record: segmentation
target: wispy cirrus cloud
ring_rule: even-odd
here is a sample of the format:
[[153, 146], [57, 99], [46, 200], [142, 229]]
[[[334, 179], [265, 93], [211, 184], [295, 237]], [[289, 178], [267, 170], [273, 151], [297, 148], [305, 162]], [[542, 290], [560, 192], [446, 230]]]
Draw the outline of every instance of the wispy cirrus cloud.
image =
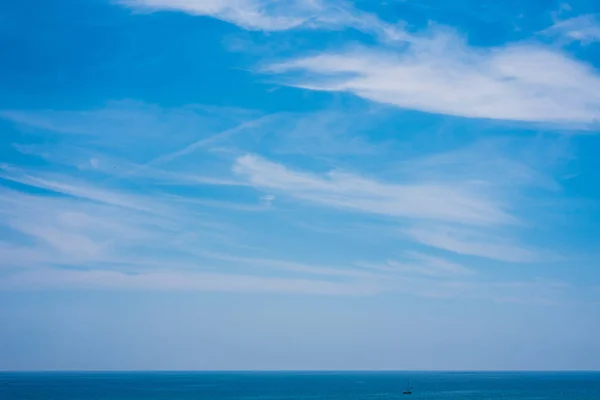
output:
[[[475, 194], [477, 190], [468, 183], [455, 181], [448, 185], [432, 184], [388, 184], [349, 174], [339, 173], [329, 173], [322, 176], [290, 170], [283, 166], [249, 155], [238, 158], [233, 171], [247, 178], [249, 182], [258, 188], [277, 192], [300, 200], [334, 208], [395, 218], [402, 224], [412, 220], [413, 227], [404, 230], [404, 236], [420, 244], [453, 253], [509, 262], [534, 262], [546, 259], [550, 256], [507, 239], [505, 229], [496, 230], [519, 221], [508, 211], [512, 205], [499, 202], [495, 197], [495, 191], [484, 185], [479, 189], [487, 195]], [[409, 269], [416, 268], [433, 273], [436, 269], [434, 264], [416, 266], [413, 262]], [[387, 267], [401, 269], [401, 264], [392, 263]]]
[[[513, 262], [528, 262], [540, 254], [510, 239], [523, 220], [514, 193], [531, 186], [555, 192], [558, 184], [539, 171], [547, 165], [524, 164], [513, 150], [526, 146], [492, 142], [426, 156], [392, 157], [393, 146], [374, 145], [357, 132], [371, 126], [366, 122], [359, 128], [349, 120], [330, 132], [331, 122], [344, 117], [343, 112], [262, 116], [240, 110], [233, 113], [233, 120], [219, 121], [226, 113], [214, 112], [215, 122], [199, 106], [167, 110], [137, 103], [120, 102], [101, 110], [76, 111], [20, 111], [0, 112], [7, 119], [28, 134], [12, 147], [37, 163], [19, 165], [4, 163], [0, 172], [3, 188], [0, 192], [0, 225], [12, 234], [0, 240], [0, 250], [11, 274], [4, 288], [77, 287], [158, 290], [208, 290], [273, 291], [278, 284], [283, 292], [342, 295], [363, 295], [395, 291], [424, 297], [447, 292], [447, 296], [464, 296], [462, 291], [438, 286], [443, 282], [471, 284], [484, 280], [472, 266], [446, 257], [455, 254]], [[273, 250], [271, 242], [279, 238], [278, 229], [291, 229], [282, 219], [273, 231], [258, 228], [256, 223], [287, 214], [302, 217], [318, 208], [319, 212], [372, 218], [376, 226], [384, 220], [398, 243], [400, 253], [365, 257], [346, 253], [337, 255], [337, 262], [308, 261]], [[337, 166], [347, 153], [378, 160], [381, 170], [364, 171], [349, 158]], [[329, 148], [317, 153], [305, 147], [293, 153], [295, 139], [307, 145], [326, 144]], [[305, 163], [276, 162], [253, 152], [261, 149], [272, 157], [309, 161]], [[369, 151], [357, 151], [345, 139], [364, 141]], [[182, 135], [171, 144], [172, 126], [178, 126]], [[127, 145], [130, 141], [140, 143], [145, 157]], [[503, 298], [499, 287], [490, 300]], [[495, 231], [509, 238], [498, 243]], [[312, 144], [302, 135], [310, 130]], [[96, 121], [103, 120], [105, 129], [99, 129]], [[424, 248], [433, 249], [433, 254], [426, 254]], [[505, 250], [514, 256], [500, 256]], [[252, 216], [258, 212], [265, 218]]]
[[537, 225], [531, 212], [524, 211], [528, 204], [538, 204], [537, 200], [542, 192], [560, 202], [560, 184], [551, 177], [569, 153], [568, 147], [552, 140], [546, 144], [540, 139], [534, 147], [522, 141], [493, 139], [484, 141], [459, 149], [396, 161], [390, 169], [388, 181], [341, 170], [313, 172], [298, 170], [251, 154], [238, 157], [233, 168], [235, 173], [259, 190], [277, 194], [282, 198], [291, 198], [304, 203], [345, 212], [384, 217], [395, 228], [384, 228], [414, 243], [444, 252], [505, 262], [530, 263], [553, 260], [556, 256], [522, 242], [527, 231]]
[[134, 273], [100, 270], [62, 270], [43, 268], [35, 270], [19, 272], [3, 279], [0, 283], [0, 290], [5, 291], [26, 289], [31, 290], [83, 290], [172, 291], [188, 291], [250, 293], [275, 293], [336, 296], [369, 296], [389, 292], [398, 292], [415, 295], [426, 298], [446, 299], [451, 298], [464, 298], [491, 301], [499, 303], [513, 303], [555, 305], [557, 299], [565, 295], [566, 285], [554, 282], [534, 281], [511, 281], [502, 283], [453, 281], [447, 282], [433, 282], [421, 279], [389, 279], [371, 282], [367, 281], [339, 282], [297, 278], [281, 278], [243, 274], [167, 271]]
[[319, 175], [291, 170], [284, 166], [253, 155], [245, 155], [237, 159], [233, 168], [234, 172], [246, 178], [252, 184], [257, 187], [281, 192], [302, 200], [370, 213], [390, 216], [458, 222], [477, 225], [514, 223], [515, 219], [502, 206], [492, 199], [477, 194], [474, 187], [426, 183], [412, 184], [390, 184], [340, 171], [332, 171], [324, 175]]
[[[222, 176], [188, 172], [191, 166], [197, 168], [203, 166], [197, 159], [193, 159], [195, 153], [228, 140], [238, 134], [251, 133], [269, 120], [270, 116], [253, 111], [227, 108], [217, 108], [201, 105], [190, 105], [178, 108], [165, 108], [130, 100], [108, 102], [104, 107], [88, 110], [0, 110], [0, 118], [12, 122], [27, 131], [31, 137], [61, 137], [53, 145], [35, 142], [27, 144], [14, 143], [13, 147], [21, 153], [44, 159], [55, 167], [73, 167], [94, 174], [99, 178], [114, 180], [132, 178], [152, 181], [156, 183], [171, 184], [179, 183], [183, 184], [232, 185], [240, 184]], [[19, 172], [9, 173], [10, 167], [7, 163], [2, 170], [6, 179], [16, 179]], [[35, 179], [47, 178], [46, 186], [53, 183], [51, 173], [37, 174]], [[206, 164], [215, 161], [214, 157], [204, 157]], [[23, 174], [19, 179], [34, 179]]]
[[[218, 228], [195, 210], [163, 199], [163, 210], [170, 209], [168, 214], [160, 215], [123, 208], [112, 203], [89, 202], [87, 198], [53, 197], [26, 194], [3, 188], [0, 192], [0, 226], [15, 233], [12, 241], [0, 240], [0, 251], [3, 256], [3, 266], [17, 271], [3, 278], [2, 289], [74, 289], [85, 288], [108, 289], [231, 291], [250, 292], [271, 292], [340, 295], [372, 294], [383, 290], [377, 276], [350, 270], [313, 266], [281, 260], [226, 256], [201, 249], [209, 247], [215, 250], [214, 241], [220, 241]], [[241, 261], [249, 267], [241, 270], [237, 267]], [[227, 235], [232, 239], [232, 232], [225, 227]]]
[[401, 173], [423, 180], [433, 180], [440, 179], [446, 182], [474, 181], [493, 187], [497, 191], [495, 197], [504, 190], [521, 191], [533, 188], [540, 189], [552, 192], [560, 191], [561, 187], [560, 183], [554, 175], [563, 167], [572, 156], [571, 146], [568, 138], [557, 138], [545, 139], [541, 137], [537, 140], [532, 141], [526, 138], [502, 137], [489, 137], [460, 148], [433, 154], [429, 154], [400, 162], [398, 169]]
[[374, 16], [354, 8], [348, 2], [341, 0], [295, 0], [283, 1], [261, 0], [121, 0], [117, 2], [135, 10], [150, 11], [177, 11], [200, 16], [208, 16], [228, 22], [249, 30], [274, 31], [282, 31], [299, 28], [318, 29], [339, 29], [349, 27], [377, 35], [386, 40], [397, 40], [406, 36], [403, 31], [392, 25], [385, 23]]
[[435, 226], [430, 226], [424, 225], [416, 225], [406, 230], [406, 233], [411, 239], [424, 245], [440, 249], [459, 254], [479, 257], [508, 262], [535, 262], [549, 259], [550, 255], [545, 255], [542, 251], [530, 249], [505, 237], [506, 235], [487, 233], [473, 229], [461, 227], [450, 227], [441, 225]]
[[[350, 266], [335, 267], [244, 255], [252, 252], [251, 244], [242, 242], [247, 228], [225, 221], [231, 218], [214, 214], [215, 207], [227, 206], [227, 214], [252, 212], [263, 208], [274, 200], [273, 196], [254, 196], [254, 203], [237, 199], [211, 199], [208, 187], [230, 185], [243, 192], [248, 184], [231, 175], [229, 162], [223, 172], [228, 173], [226, 184], [220, 177], [202, 177], [202, 165], [195, 161], [198, 155], [209, 156], [211, 147], [257, 128], [251, 112], [246, 121], [226, 122], [207, 120], [193, 109], [168, 111], [136, 103], [110, 104], [107, 109], [79, 111], [5, 111], [0, 114], [35, 137], [54, 138], [30, 145], [16, 143], [14, 148], [30, 158], [36, 157], [45, 160], [44, 169], [38, 166], [3, 164], [0, 173], [0, 227], [11, 234], [0, 239], [3, 266], [12, 272], [3, 277], [2, 289], [75, 289], [81, 287], [100, 289], [179, 290], [258, 292], [341, 295], [373, 294], [386, 290], [380, 277]], [[145, 160], [138, 158], [138, 152], [112, 143], [115, 137], [125, 142], [139, 141], [150, 156]], [[170, 133], [175, 126], [180, 128], [179, 147], [172, 146]], [[145, 190], [134, 190], [141, 183]], [[87, 165], [82, 165], [82, 159], [88, 159]]]
[[600, 77], [592, 68], [555, 50], [535, 45], [519, 44], [496, 48], [474, 48], [467, 45], [464, 40], [450, 31], [442, 31], [412, 43], [407, 50], [361, 48], [334, 50], [272, 64], [264, 68], [264, 72], [283, 74], [282, 83], [311, 90], [351, 93], [366, 99], [403, 108], [462, 117], [548, 123], [581, 127], [597, 124], [600, 119]]
[[[545, 282], [513, 281], [502, 284], [472, 280], [473, 271], [459, 264], [431, 255], [409, 252], [397, 260], [378, 264], [373, 262], [342, 265], [305, 264], [295, 261], [236, 255], [226, 252], [216, 252], [211, 240], [220, 241], [216, 227], [200, 215], [175, 205], [167, 218], [123, 208], [110, 203], [102, 204], [72, 197], [48, 197], [0, 189], [0, 227], [14, 231], [13, 241], [0, 240], [3, 272], [0, 290], [70, 290], [191, 291], [251, 293], [277, 293], [337, 296], [370, 296], [383, 293], [403, 293], [421, 297], [448, 298], [460, 297], [475, 298], [497, 302], [551, 301], [559, 289]], [[231, 239], [232, 232], [226, 229], [226, 233]]]
[[291, 29], [310, 22], [324, 6], [318, 1], [299, 1], [293, 0], [286, 4], [261, 0], [130, 0], [120, 1], [121, 4], [140, 10], [154, 11], [161, 10], [179, 11], [202, 16], [211, 16], [240, 26], [247, 29], [274, 31]]
[[174, 206], [168, 218], [122, 208], [110, 203], [101, 204], [71, 197], [50, 197], [25, 194], [14, 190], [0, 189], [0, 226], [17, 234], [14, 238], [25, 239], [11, 242], [0, 241], [0, 252], [3, 257], [3, 267], [13, 269], [13, 273], [3, 276], [0, 290], [34, 290], [63, 289], [197, 291], [285, 293], [324, 295], [370, 295], [387, 292], [404, 292], [419, 296], [428, 296], [428, 291], [435, 282], [410, 278], [411, 273], [425, 268], [429, 271], [445, 271], [442, 276], [454, 277], [461, 274], [447, 274], [460, 267], [447, 262], [422, 255], [409, 256], [403, 268], [373, 268], [369, 270], [353, 265], [338, 266], [306, 264], [292, 261], [226, 254], [202, 249], [213, 248], [207, 240], [215, 239], [216, 227], [189, 210]]
[[578, 42], [584, 45], [600, 41], [600, 16], [596, 14], [586, 14], [556, 22], [553, 26], [542, 31], [542, 34], [557, 38], [559, 42], [567, 43]]
[[416, 252], [407, 252], [404, 256], [404, 260], [400, 261], [396, 260], [389, 260], [382, 264], [360, 263], [358, 265], [371, 270], [392, 273], [403, 273], [411, 275], [424, 276], [436, 278], [454, 278], [471, 275], [474, 271], [459, 264], [438, 257]]
[[47, 174], [31, 175], [19, 169], [7, 166], [0, 167], [0, 178], [10, 181], [42, 189], [92, 201], [132, 209], [143, 211], [148, 211], [152, 209], [155, 212], [159, 211], [160, 207], [157, 203], [153, 202], [148, 199], [141, 201], [134, 196], [125, 193], [117, 194], [112, 191], [103, 189], [95, 185], [91, 185], [87, 182], [81, 182], [58, 175]]

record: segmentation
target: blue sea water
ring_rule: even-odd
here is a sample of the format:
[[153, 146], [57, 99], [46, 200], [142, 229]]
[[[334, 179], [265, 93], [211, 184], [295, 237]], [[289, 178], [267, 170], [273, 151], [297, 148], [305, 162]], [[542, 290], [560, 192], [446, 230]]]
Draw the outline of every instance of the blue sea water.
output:
[[[460, 399], [464, 400], [477, 399], [486, 400], [505, 399], [526, 400], [543, 399], [600, 400], [600, 373], [551, 373], [429, 372], [425, 373], [395, 372], [248, 372], [231, 373], [205, 372], [118, 372], [20, 373], [0, 372], [0, 399], [13, 400], [192, 400], [282, 400], [286, 399], [333, 400], [435, 399], [446, 400]], [[412, 395], [403, 395], [402, 392], [409, 378], [414, 388]]]

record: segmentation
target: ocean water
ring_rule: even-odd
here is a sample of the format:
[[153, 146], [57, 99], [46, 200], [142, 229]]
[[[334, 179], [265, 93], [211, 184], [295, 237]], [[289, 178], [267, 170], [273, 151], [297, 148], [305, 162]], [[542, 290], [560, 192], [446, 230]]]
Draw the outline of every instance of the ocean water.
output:
[[[0, 399], [5, 400], [231, 400], [282, 400], [287, 399], [334, 400], [435, 399], [445, 400], [458, 399], [466, 400], [475, 399], [489, 400], [502, 399], [535, 400], [540, 399], [600, 400], [600, 373], [508, 373], [429, 372], [425, 373], [393, 372], [376, 373], [372, 372], [282, 372], [278, 373], [242, 372], [238, 373], [174, 372], [149, 372], [91, 373], [84, 372], [56, 373], [16, 373], [0, 372]], [[413, 386], [413, 395], [402, 395], [403, 391], [409, 378]]]

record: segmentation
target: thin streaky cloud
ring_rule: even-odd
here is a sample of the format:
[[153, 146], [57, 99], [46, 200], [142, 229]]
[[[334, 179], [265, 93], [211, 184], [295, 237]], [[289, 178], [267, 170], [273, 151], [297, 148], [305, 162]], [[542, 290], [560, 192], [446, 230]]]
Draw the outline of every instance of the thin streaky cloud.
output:
[[377, 264], [361, 262], [356, 264], [366, 269], [383, 273], [402, 275], [406, 274], [411, 275], [419, 275], [434, 278], [443, 278], [467, 276], [472, 275], [474, 271], [459, 264], [438, 257], [415, 252], [406, 252], [402, 260], [389, 260], [383, 263]]
[[454, 226], [452, 227], [441, 225], [434, 226], [422, 225], [417, 225], [406, 230], [405, 234], [413, 240], [419, 243], [435, 248], [463, 255], [473, 256], [508, 262], [523, 263], [529, 263], [552, 259], [550, 255], [543, 255], [542, 251], [525, 248], [521, 245], [512, 242], [503, 235], [499, 234], [491, 234], [477, 230]]
[[516, 222], [515, 218], [505, 211], [502, 205], [493, 200], [476, 194], [473, 188], [450, 185], [421, 183], [417, 184], [396, 184], [380, 182], [344, 172], [332, 171], [322, 176], [305, 172], [294, 171], [280, 164], [275, 163], [254, 155], [248, 155], [237, 158], [233, 168], [234, 172], [248, 180], [248, 182], [260, 189], [275, 191], [303, 200], [340, 208], [397, 217], [416, 218], [444, 221], [452, 221], [477, 225], [502, 224], [511, 224]]
[[[186, 171], [181, 167], [171, 169], [132, 162], [125, 158], [113, 156], [110, 154], [97, 151], [90, 152], [86, 147], [72, 145], [64, 147], [58, 146], [49, 151], [47, 145], [38, 146], [14, 144], [13, 147], [18, 151], [23, 154], [39, 157], [56, 166], [62, 166], [73, 167], [82, 172], [90, 172], [104, 174], [102, 184], [114, 183], [121, 179], [137, 179], [163, 185], [187, 185], [191, 186], [198, 185], [227, 186], [249, 186], [246, 182], [234, 179], [229, 176], [205, 175], [191, 171]], [[0, 165], [0, 170], [10, 170], [10, 165]]]
[[169, 292], [178, 291], [241, 293], [272, 293], [337, 296], [369, 296], [389, 292], [397, 292], [410, 294], [425, 298], [447, 299], [452, 298], [461, 298], [485, 300], [500, 303], [556, 305], [555, 298], [563, 294], [567, 287], [562, 283], [531, 281], [514, 281], [503, 283], [459, 281], [444, 282], [413, 278], [389, 279], [377, 281], [360, 281], [340, 282], [300, 278], [286, 278], [270, 277], [247, 274], [200, 272], [182, 271], [162, 271], [127, 273], [117, 271], [95, 270], [82, 271], [46, 268], [39, 268], [35, 270], [23, 270], [0, 281], [0, 291], [43, 290], [89, 290], [158, 291]]
[[164, 10], [169, 11], [179, 11], [200, 16], [209, 16], [235, 24], [246, 29], [272, 31], [292, 29], [308, 22], [310, 18], [322, 9], [318, 1], [301, 1], [291, 0], [287, 5], [281, 6], [273, 2], [257, 0], [124, 0], [117, 3], [139, 10], [152, 11]]
[[[508, 139], [508, 145], [492, 141], [453, 150], [388, 160], [393, 147], [383, 148], [365, 140], [370, 152], [360, 153], [361, 160], [386, 155], [380, 162], [386, 173], [362, 171], [362, 165], [339, 161], [347, 152], [356, 155], [355, 149], [337, 145], [356, 133], [356, 123], [334, 124], [345, 115], [343, 111], [300, 114], [283, 113], [258, 116], [254, 113], [242, 113], [249, 118], [231, 123], [206, 120], [209, 126], [225, 126], [220, 130], [200, 130], [162, 152], [143, 164], [131, 154], [103, 144], [113, 139], [94, 126], [97, 120], [105, 118], [112, 122], [129, 115], [131, 126], [138, 126], [138, 117], [146, 127], [162, 119], [191, 129], [204, 126], [188, 106], [182, 110], [123, 104], [119, 108], [77, 113], [44, 111], [41, 118], [56, 130], [42, 133], [61, 141], [13, 146], [16, 151], [45, 160], [49, 168], [3, 166], [1, 177], [27, 186], [50, 191], [53, 198], [14, 191], [1, 193], [2, 225], [30, 242], [6, 242], [2, 249], [12, 266], [20, 265], [33, 272], [43, 267], [53, 274], [54, 266], [131, 274], [174, 272], [179, 274], [215, 272], [233, 276], [251, 274], [266, 278], [281, 277], [350, 285], [341, 291], [362, 292], [355, 287], [368, 284], [373, 293], [395, 292], [427, 297], [447, 291], [449, 296], [464, 296], [456, 290], [437, 290], [437, 281], [457, 281], [466, 285], [482, 279], [476, 267], [456, 262], [455, 255], [471, 255], [498, 260], [498, 253], [513, 253], [500, 261], [523, 263], [525, 256], [542, 260], [538, 253], [512, 240], [525, 216], [519, 213], [520, 204], [510, 193], [531, 187], [556, 190], [558, 184], [539, 172], [547, 162], [531, 165], [511, 149], [528, 147]], [[343, 255], [337, 263], [313, 262], [265, 251], [264, 243], [272, 235], [234, 217], [242, 212], [250, 220], [268, 220], [287, 211], [304, 218], [307, 206], [322, 208], [325, 215], [352, 213], [352, 218], [385, 221], [387, 232], [371, 227], [372, 234], [397, 238], [400, 253], [368, 257]], [[315, 138], [330, 134], [335, 136], [318, 142], [335, 147], [317, 170], [302, 163], [287, 163], [290, 152], [278, 151], [282, 143], [290, 149], [296, 140], [303, 141], [306, 130]], [[27, 118], [12, 122], [39, 128], [40, 121], [35, 112], [26, 112]], [[428, 229], [429, 235], [412, 236], [403, 232], [406, 225]], [[292, 159], [318, 159], [312, 150], [293, 154]], [[281, 163], [244, 150], [244, 146], [276, 156]], [[430, 235], [445, 229], [452, 229], [452, 241]], [[131, 280], [129, 288], [151, 288], [144, 279]], [[171, 137], [168, 127], [156, 124], [166, 145]], [[143, 195], [131, 189], [131, 184], [152, 188], [152, 193]], [[446, 258], [423, 253], [423, 245], [434, 248]], [[143, 140], [142, 132], [135, 129], [127, 140]], [[137, 169], [136, 173], [118, 182], [123, 172]], [[181, 286], [166, 286], [164, 290], [188, 290]], [[260, 236], [261, 242], [246, 241], [249, 236]], [[198, 286], [196, 290], [230, 290]], [[354, 238], [366, 234], [357, 226]], [[487, 168], [475, 168], [484, 161], [490, 162]], [[498, 241], [495, 232], [501, 232], [506, 239]], [[87, 132], [74, 138], [72, 131]], [[231, 192], [228, 197], [219, 197], [223, 191]], [[197, 161], [210, 157], [205, 165]], [[264, 143], [275, 146], [260, 149]], [[337, 131], [328, 132], [333, 123]], [[35, 251], [38, 257], [27, 256]]]
[[267, 115], [256, 119], [244, 122], [239, 125], [213, 135], [210, 137], [201, 139], [193, 142], [180, 149], [167, 154], [164, 154], [150, 161], [146, 166], [153, 166], [167, 163], [175, 159], [211, 145], [245, 131], [251, 129], [260, 127], [262, 123], [269, 120], [274, 117], [271, 115]]
[[566, 166], [572, 157], [569, 147], [568, 137], [558, 138], [552, 137], [548, 139], [541, 137], [534, 142], [505, 137], [506, 138], [484, 138], [464, 147], [434, 154], [430, 154], [398, 163], [397, 171], [403, 175], [413, 177], [420, 180], [429, 179], [439, 179], [447, 182], [476, 181], [480, 182], [485, 186], [492, 186], [503, 189], [514, 189], [535, 188], [551, 192], [561, 191], [561, 186], [558, 180], [552, 176], [554, 172]]
[[303, 273], [310, 275], [335, 276], [353, 278], [373, 278], [378, 275], [363, 271], [359, 269], [352, 268], [351, 266], [341, 267], [303, 264], [301, 263], [283, 260], [234, 256], [226, 254], [220, 254], [209, 252], [198, 252], [202, 255], [208, 258], [222, 260], [237, 263], [247, 264], [253, 269], [258, 270], [266, 268], [274, 270]]
[[596, 126], [600, 120], [600, 78], [593, 68], [556, 50], [534, 45], [514, 45], [489, 49], [478, 49], [470, 47], [452, 32], [442, 31], [429, 40], [414, 43], [406, 51], [366, 48], [331, 51], [272, 64], [264, 68], [264, 72], [281, 75], [283, 84], [311, 90], [350, 93], [369, 100], [402, 108], [469, 118], [493, 119], [554, 124], [558, 126], [571, 126], [578, 129]]
[[85, 182], [78, 182], [74, 180], [57, 180], [50, 176], [34, 176], [22, 171], [7, 167], [0, 169], [0, 178], [10, 181], [67, 195], [77, 197], [88, 200], [141, 211], [157, 212], [162, 208], [155, 202], [151, 202], [146, 198], [142, 199], [134, 195], [120, 193], [113, 191], [103, 189]]
[[366, 13], [352, 7], [352, 3], [342, 0], [291, 0], [287, 1], [253, 0], [118, 0], [117, 3], [135, 10], [150, 12], [161, 11], [177, 11], [199, 16], [207, 16], [228, 22], [247, 30], [270, 31], [285, 31], [295, 29], [314, 29], [337, 30], [348, 27], [374, 35], [385, 41], [394, 41], [406, 40], [410, 37], [400, 27], [381, 21], [377, 16]]
[[600, 16], [597, 14], [586, 14], [556, 22], [554, 25], [542, 31], [541, 34], [557, 38], [559, 43], [568, 44], [574, 42], [578, 42], [585, 45], [600, 41]]

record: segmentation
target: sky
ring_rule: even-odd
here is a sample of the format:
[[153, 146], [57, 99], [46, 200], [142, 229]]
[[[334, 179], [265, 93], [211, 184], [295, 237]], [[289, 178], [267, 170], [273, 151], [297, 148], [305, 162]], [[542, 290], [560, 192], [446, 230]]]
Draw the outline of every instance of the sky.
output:
[[600, 53], [600, 5], [597, 1], [337, 0], [21, 0], [0, 4], [0, 313], [0, 370], [600, 370]]

